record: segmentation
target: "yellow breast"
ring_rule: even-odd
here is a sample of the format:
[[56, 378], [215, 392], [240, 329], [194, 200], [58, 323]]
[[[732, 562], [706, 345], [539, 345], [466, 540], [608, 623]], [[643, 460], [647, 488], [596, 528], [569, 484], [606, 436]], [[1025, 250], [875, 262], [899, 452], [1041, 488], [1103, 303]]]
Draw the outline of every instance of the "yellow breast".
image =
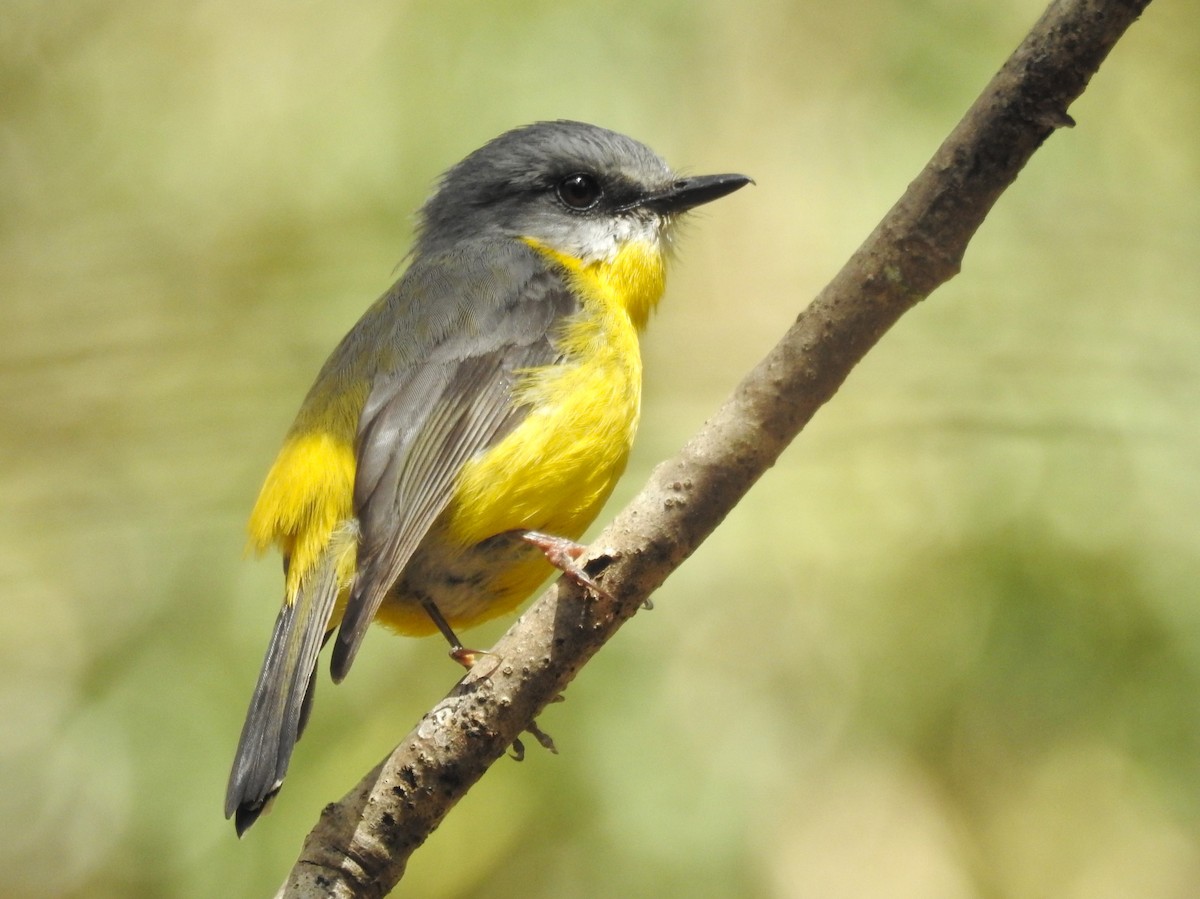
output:
[[575, 540], [596, 516], [623, 472], [640, 416], [641, 364], [638, 334], [662, 294], [665, 275], [662, 255], [656, 246], [639, 243], [627, 245], [610, 260], [587, 264], [531, 241], [532, 246], [567, 271], [571, 286], [581, 299], [582, 311], [564, 324], [560, 340], [566, 359], [561, 363], [529, 370], [520, 381], [514, 399], [531, 407], [527, 418], [496, 447], [467, 465], [460, 476], [450, 517], [450, 534], [467, 546], [496, 534], [518, 528], [542, 530]]

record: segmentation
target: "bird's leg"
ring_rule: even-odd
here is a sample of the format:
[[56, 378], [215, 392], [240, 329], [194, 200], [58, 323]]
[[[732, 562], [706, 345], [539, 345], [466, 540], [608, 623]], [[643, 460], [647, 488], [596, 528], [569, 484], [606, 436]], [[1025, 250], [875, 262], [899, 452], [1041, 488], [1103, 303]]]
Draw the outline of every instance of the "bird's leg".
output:
[[586, 547], [571, 540], [535, 531], [525, 531], [520, 533], [522, 539], [541, 550], [548, 562], [577, 585], [592, 592], [601, 598], [612, 601], [612, 595], [583, 569], [577, 560], [585, 553]]
[[[449, 624], [431, 599], [422, 599], [421, 604], [435, 625], [451, 646], [450, 657], [467, 669], [471, 669], [481, 655], [489, 655], [486, 651], [476, 650], [465, 648]], [[534, 736], [538, 743], [552, 753], [558, 754], [552, 738], [538, 727], [537, 723], [533, 720], [525, 730]], [[518, 761], [523, 761], [525, 753], [524, 745], [518, 737], [512, 743], [512, 757]], [[561, 696], [554, 701], [561, 701]]]
[[[589, 575], [577, 561], [587, 548], [571, 540], [535, 531], [518, 532], [521, 538], [542, 551], [547, 561], [580, 587], [591, 591], [602, 598], [612, 600], [612, 595]], [[450, 644], [450, 657], [469, 670], [485, 651], [466, 649], [451, 627], [432, 600], [426, 598], [421, 600], [421, 604], [439, 631]], [[557, 749], [552, 738], [537, 725], [533, 720], [526, 729], [542, 747], [557, 755]], [[525, 752], [523, 742], [518, 738], [513, 741], [512, 756], [517, 761], [523, 760]], [[554, 701], [561, 701], [561, 696]]]
[[469, 670], [473, 667], [479, 656], [487, 653], [479, 650], [465, 648], [453, 630], [432, 601], [427, 598], [423, 598], [420, 603], [437, 628], [449, 643], [451, 648], [449, 654], [451, 658]]

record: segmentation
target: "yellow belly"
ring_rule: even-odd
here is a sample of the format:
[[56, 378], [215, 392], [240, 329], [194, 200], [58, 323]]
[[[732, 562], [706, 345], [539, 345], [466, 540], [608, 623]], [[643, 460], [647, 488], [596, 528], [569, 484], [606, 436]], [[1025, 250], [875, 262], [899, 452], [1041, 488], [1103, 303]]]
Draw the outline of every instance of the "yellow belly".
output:
[[415, 601], [422, 596], [432, 599], [450, 624], [465, 628], [513, 609], [553, 572], [541, 553], [515, 536], [492, 539], [513, 532], [536, 530], [576, 540], [596, 517], [625, 468], [638, 420], [640, 397], [639, 366], [602, 367], [592, 364], [554, 371], [557, 399], [537, 404], [522, 423], [498, 445], [463, 469], [450, 505], [412, 558], [397, 590], [380, 610], [379, 620], [404, 633], [432, 633], [432, 623]]

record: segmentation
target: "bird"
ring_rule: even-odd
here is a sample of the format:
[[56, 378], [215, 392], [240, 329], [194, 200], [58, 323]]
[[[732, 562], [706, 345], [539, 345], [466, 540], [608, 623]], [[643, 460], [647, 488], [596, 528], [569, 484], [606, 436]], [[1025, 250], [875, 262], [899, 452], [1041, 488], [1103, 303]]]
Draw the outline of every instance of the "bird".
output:
[[331, 639], [330, 672], [335, 683], [345, 678], [373, 620], [407, 636], [441, 632], [464, 665], [473, 658], [454, 632], [511, 611], [558, 567], [589, 588], [604, 590], [574, 562], [582, 549], [575, 543], [599, 512], [625, 467], [640, 417], [642, 368], [638, 337], [664, 292], [666, 270], [681, 215], [752, 183], [741, 173], [682, 177], [644, 143], [593, 124], [560, 120], [537, 122], [502, 133], [447, 170], [421, 209], [407, 268], [340, 341], [317, 375], [262, 486], [248, 523], [249, 545], [260, 554], [276, 547], [283, 559], [284, 594], [238, 743], [226, 793], [225, 812], [241, 837], [277, 795], [311, 710], [319, 655]]

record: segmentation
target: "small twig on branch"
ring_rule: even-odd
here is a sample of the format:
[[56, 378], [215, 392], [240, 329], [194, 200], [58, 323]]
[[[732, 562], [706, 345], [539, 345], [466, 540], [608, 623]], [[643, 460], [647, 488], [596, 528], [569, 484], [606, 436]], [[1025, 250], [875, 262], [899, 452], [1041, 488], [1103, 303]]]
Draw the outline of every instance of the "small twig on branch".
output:
[[1147, 6], [1150, 0], [1059, 0], [1051, 6], [902, 197], [844, 267], [724, 405], [675, 458], [657, 467], [648, 485], [597, 539], [587, 570], [599, 573], [614, 599], [587, 596], [561, 580], [547, 591], [412, 733], [346, 797], [325, 809], [279, 895], [287, 897], [377, 897], [387, 894], [402, 876], [409, 855], [423, 842], [451, 808], [671, 572], [698, 547], [843, 382], [854, 366], [902, 314], [958, 272], [966, 246], [1000, 194], [1054, 129], [1073, 124], [1067, 112], [1117, 40]]

